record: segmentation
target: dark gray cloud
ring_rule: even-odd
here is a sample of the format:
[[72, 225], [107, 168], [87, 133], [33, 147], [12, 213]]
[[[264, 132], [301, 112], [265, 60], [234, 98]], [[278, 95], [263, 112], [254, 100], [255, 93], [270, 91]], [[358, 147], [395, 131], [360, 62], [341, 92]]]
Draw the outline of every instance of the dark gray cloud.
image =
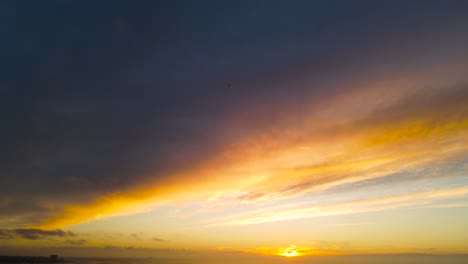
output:
[[70, 231], [66, 231], [58, 229], [54, 230], [31, 229], [0, 229], [0, 239], [14, 239], [19, 238], [33, 240], [49, 238], [54, 237], [73, 237], [77, 235]]
[[428, 83], [426, 89], [420, 89], [414, 92], [409, 96], [401, 100], [396, 100], [394, 104], [390, 104], [386, 107], [378, 109], [365, 117], [361, 120], [357, 121], [355, 125], [362, 127], [379, 125], [387, 123], [403, 122], [411, 119], [418, 118], [433, 121], [432, 125], [436, 126], [444, 123], [456, 121], [461, 121], [468, 116], [468, 80], [464, 80], [457, 83], [433, 83]]
[[[337, 94], [347, 92], [346, 88], [335, 88], [322, 83], [344, 82], [362, 76], [374, 61], [387, 61], [378, 67], [382, 71], [408, 65], [424, 56], [413, 52], [424, 44], [416, 37], [446, 28], [462, 28], [454, 35], [463, 36], [466, 31], [468, 3], [461, 1], [446, 3], [439, 1], [389, 1], [381, 4], [370, 1], [296, 1], [289, 3], [282, 1], [230, 1], [118, 1], [113, 3], [86, 1], [7, 1], [0, 7], [0, 52], [2, 77], [0, 81], [0, 118], [2, 125], [0, 132], [0, 202], [0, 226], [19, 227], [29, 223], [36, 223], [55, 214], [65, 205], [87, 203], [103, 195], [121, 192], [144, 181], [162, 179], [169, 172], [187, 169], [216, 154], [222, 147], [248, 134], [275, 127], [285, 121], [298, 121], [303, 108]], [[307, 87], [289, 83], [305, 76], [313, 79]], [[456, 55], [466, 55], [466, 48], [449, 50]], [[461, 38], [454, 42], [464, 47], [467, 41]]]

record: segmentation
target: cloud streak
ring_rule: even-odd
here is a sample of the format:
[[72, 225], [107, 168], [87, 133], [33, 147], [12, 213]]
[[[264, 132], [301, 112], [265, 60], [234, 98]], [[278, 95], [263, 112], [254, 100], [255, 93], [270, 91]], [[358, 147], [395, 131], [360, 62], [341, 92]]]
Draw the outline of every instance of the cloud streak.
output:
[[56, 237], [73, 237], [77, 235], [72, 232], [59, 229], [53, 230], [48, 230], [36, 229], [32, 228], [30, 229], [0, 229], [0, 239], [15, 239], [20, 238], [30, 240], [36, 240], [49, 238]]
[[248, 213], [217, 220], [211, 226], [245, 225], [306, 218], [336, 215], [361, 213], [395, 209], [399, 208], [426, 205], [439, 200], [464, 197], [462, 198], [468, 198], [468, 187], [460, 187], [456, 188], [448, 188], [436, 190], [425, 191], [408, 194], [404, 194], [397, 196], [385, 196], [368, 199], [341, 202], [337, 203], [317, 205], [299, 204], [292, 204], [285, 206], [272, 207]]
[[[166, 203], [170, 200], [189, 199], [194, 197], [211, 196], [212, 204], [246, 204], [273, 203], [347, 186], [351, 188], [365, 182], [381, 185], [385, 182], [422, 180], [432, 181], [446, 177], [457, 177], [464, 168], [463, 162], [468, 146], [468, 121], [467, 108], [468, 97], [463, 89], [450, 87], [443, 91], [441, 87], [429, 95], [411, 96], [412, 99], [404, 98], [404, 106], [411, 105], [412, 110], [404, 109], [400, 100], [382, 110], [376, 109], [365, 116], [328, 128], [323, 131], [315, 126], [305, 127], [298, 132], [270, 134], [257, 138], [248, 137], [237, 146], [229, 146], [216, 157], [187, 170], [169, 176], [164, 179], [131, 190], [102, 197], [89, 204], [65, 207], [63, 213], [44, 222], [37, 226], [43, 228], [55, 228], [80, 222], [89, 219], [98, 219], [102, 216], [108, 216], [141, 212], [158, 204]], [[434, 102], [430, 111], [422, 110], [429, 102]], [[424, 176], [416, 177], [419, 170], [425, 170]], [[431, 112], [446, 113], [434, 116]], [[424, 169], [431, 163], [432, 170]], [[395, 177], [406, 173], [410, 176]], [[279, 128], [285, 131], [290, 128], [286, 127]]]

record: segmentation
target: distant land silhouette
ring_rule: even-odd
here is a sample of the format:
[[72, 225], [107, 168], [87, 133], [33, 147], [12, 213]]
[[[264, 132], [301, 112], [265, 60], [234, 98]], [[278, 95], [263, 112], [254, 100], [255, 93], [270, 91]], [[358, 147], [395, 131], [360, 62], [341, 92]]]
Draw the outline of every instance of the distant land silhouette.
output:
[[58, 257], [58, 255], [51, 255], [50, 257], [36, 256], [0, 256], [0, 263], [52, 263], [71, 262], [65, 260]]

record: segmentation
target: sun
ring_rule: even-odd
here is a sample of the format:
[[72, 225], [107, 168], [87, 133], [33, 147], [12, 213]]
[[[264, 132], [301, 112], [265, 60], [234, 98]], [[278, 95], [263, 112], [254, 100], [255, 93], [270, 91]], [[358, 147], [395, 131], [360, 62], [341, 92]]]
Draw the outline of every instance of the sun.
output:
[[279, 251], [279, 255], [286, 257], [295, 257], [299, 255], [296, 249], [296, 247], [295, 245], [291, 245], [291, 246], [284, 248], [280, 248]]
[[293, 250], [285, 252], [282, 253], [282, 255], [286, 257], [294, 257], [298, 255], [297, 251]]

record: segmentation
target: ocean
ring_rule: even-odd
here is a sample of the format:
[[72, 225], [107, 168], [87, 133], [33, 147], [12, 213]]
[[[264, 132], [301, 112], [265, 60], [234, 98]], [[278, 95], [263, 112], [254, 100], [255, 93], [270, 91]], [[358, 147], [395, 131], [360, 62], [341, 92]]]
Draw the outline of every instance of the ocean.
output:
[[426, 255], [410, 254], [408, 255], [369, 255], [347, 256], [325, 256], [303, 257], [286, 258], [282, 257], [232, 257], [222, 258], [218, 257], [190, 258], [104, 258], [65, 258], [71, 260], [73, 264], [232, 264], [236, 263], [257, 264], [309, 264], [417, 264], [468, 264], [468, 255]]

